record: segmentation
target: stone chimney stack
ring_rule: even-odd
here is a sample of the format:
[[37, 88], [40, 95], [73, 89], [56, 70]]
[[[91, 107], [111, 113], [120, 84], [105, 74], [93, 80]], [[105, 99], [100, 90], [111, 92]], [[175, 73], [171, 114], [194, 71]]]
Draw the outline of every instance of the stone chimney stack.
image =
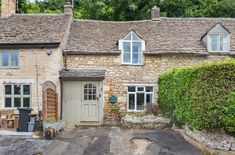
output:
[[2, 0], [1, 9], [1, 17], [7, 17], [11, 16], [11, 15], [16, 13], [16, 0]]
[[155, 5], [152, 9], [151, 12], [151, 19], [154, 20], [160, 20], [160, 8]]
[[66, 4], [64, 6], [64, 14], [68, 14], [72, 15], [73, 13], [73, 8], [70, 2], [66, 2]]

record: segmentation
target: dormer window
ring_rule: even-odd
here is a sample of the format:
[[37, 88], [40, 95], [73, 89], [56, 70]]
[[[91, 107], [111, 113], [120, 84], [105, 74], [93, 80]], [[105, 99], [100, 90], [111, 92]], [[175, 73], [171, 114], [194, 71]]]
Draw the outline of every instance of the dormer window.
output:
[[122, 52], [122, 63], [124, 64], [128, 64], [141, 65], [142, 63], [142, 54], [145, 47], [144, 41], [137, 36], [134, 32], [130, 32], [121, 40], [119, 40], [119, 48]]
[[209, 34], [208, 43], [209, 43], [208, 48], [208, 50], [214, 52], [214, 51], [217, 52], [215, 51], [228, 52], [229, 50], [229, 35], [223, 34]]
[[230, 32], [221, 24], [219, 23], [214, 26], [206, 33], [202, 39], [202, 40], [207, 46], [207, 50], [210, 52], [229, 52], [230, 50]]

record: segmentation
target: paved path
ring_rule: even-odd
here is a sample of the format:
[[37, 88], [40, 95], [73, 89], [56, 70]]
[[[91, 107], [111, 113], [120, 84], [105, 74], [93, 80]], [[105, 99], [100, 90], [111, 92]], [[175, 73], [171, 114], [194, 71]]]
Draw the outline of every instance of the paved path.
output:
[[99, 128], [77, 129], [67, 129], [60, 135], [56, 139], [52, 140], [46, 140], [42, 138], [27, 138], [15, 136], [8, 137], [6, 136], [0, 136], [0, 155], [32, 155], [37, 153], [45, 155], [142, 155], [140, 154], [149, 155], [202, 155], [201, 151], [200, 151], [193, 146], [187, 142], [175, 132], [170, 130], [124, 130], [119, 128], [113, 127], [109, 128], [101, 127]]

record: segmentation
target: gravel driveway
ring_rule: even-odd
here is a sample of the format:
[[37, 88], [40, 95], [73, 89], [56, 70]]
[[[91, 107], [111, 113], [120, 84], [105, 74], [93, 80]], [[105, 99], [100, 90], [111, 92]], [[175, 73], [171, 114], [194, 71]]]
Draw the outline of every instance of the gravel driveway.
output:
[[31, 155], [35, 154], [52, 155], [142, 155], [140, 154], [149, 155], [202, 155], [202, 152], [187, 142], [180, 136], [176, 132], [169, 130], [144, 130], [130, 129], [126, 130], [115, 127], [106, 128], [104, 127], [95, 128], [79, 129], [76, 128], [72, 129], [66, 129], [63, 133], [53, 140], [46, 140], [42, 138], [31, 138], [11, 136], [12, 137], [4, 136], [0, 136], [0, 155]]

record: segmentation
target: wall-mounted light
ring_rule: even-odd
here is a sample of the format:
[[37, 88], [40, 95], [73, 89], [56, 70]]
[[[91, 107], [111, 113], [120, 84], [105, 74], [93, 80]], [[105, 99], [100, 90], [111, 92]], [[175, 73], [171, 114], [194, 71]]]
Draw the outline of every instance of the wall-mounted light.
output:
[[49, 57], [52, 53], [52, 50], [51, 49], [47, 49], [46, 52], [46, 53]]

